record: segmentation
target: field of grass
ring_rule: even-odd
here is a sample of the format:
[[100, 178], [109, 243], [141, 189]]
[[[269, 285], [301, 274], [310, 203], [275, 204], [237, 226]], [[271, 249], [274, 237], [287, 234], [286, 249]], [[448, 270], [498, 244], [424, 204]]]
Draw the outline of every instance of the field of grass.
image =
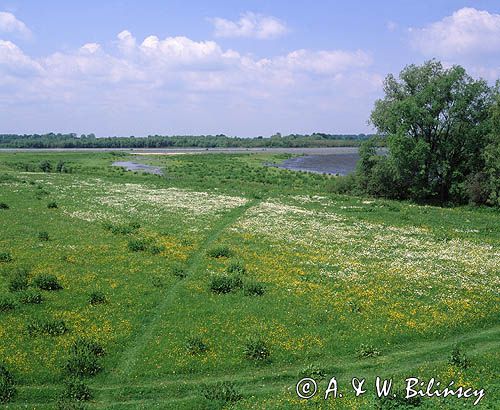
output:
[[[412, 376], [486, 390], [478, 407], [495, 409], [500, 407], [500, 215], [498, 210], [466, 207], [450, 209], [331, 194], [333, 177], [289, 171], [262, 165], [287, 158], [284, 154], [217, 154], [137, 157], [122, 153], [0, 153], [0, 361], [12, 374], [17, 390], [6, 408], [179, 409], [407, 408], [403, 401], [375, 399], [374, 377], [392, 378], [400, 391], [406, 377]], [[115, 160], [135, 160], [163, 167], [165, 176], [128, 172], [110, 165]], [[420, 399], [413, 406], [424, 409], [473, 407], [473, 399], [447, 398]], [[319, 394], [311, 400], [299, 400], [294, 385], [305, 375], [319, 380]], [[343, 398], [323, 400], [321, 396], [332, 376], [336, 376]], [[355, 398], [349, 383], [353, 377], [366, 378], [366, 393]], [[71, 400], [83, 391], [90, 397], [85, 403]], [[83, 340], [99, 349], [75, 349]], [[86, 367], [71, 366], [77, 359], [86, 363]]]

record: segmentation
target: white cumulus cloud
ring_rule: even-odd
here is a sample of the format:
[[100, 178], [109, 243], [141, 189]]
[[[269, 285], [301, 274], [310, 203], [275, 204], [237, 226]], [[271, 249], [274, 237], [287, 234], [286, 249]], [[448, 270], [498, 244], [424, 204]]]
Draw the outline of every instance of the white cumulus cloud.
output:
[[[43, 120], [58, 126], [62, 110], [68, 114], [67, 122], [95, 131], [147, 133], [155, 130], [166, 132], [170, 126], [186, 132], [201, 133], [246, 129], [256, 133], [266, 133], [267, 127], [274, 132], [277, 118], [290, 118], [286, 122], [293, 131], [299, 132], [309, 127], [315, 128], [318, 121], [323, 121], [339, 110], [343, 113], [337, 117], [341, 124], [348, 110], [354, 115], [367, 117], [373, 96], [381, 90], [382, 78], [371, 70], [372, 57], [364, 50], [315, 50], [301, 49], [260, 58], [223, 47], [213, 40], [197, 41], [183, 36], [160, 38], [154, 34], [138, 41], [128, 30], [118, 33], [116, 43], [87, 43], [76, 49], [56, 52], [43, 57], [31, 57], [10, 41], [0, 41], [0, 120], [14, 127], [28, 108], [27, 101], [41, 104], [55, 114]], [[269, 122], [263, 124], [261, 119], [267, 117]], [[115, 123], [107, 118], [112, 115]]]
[[446, 58], [475, 55], [500, 53], [500, 15], [467, 7], [456, 11], [450, 16], [445, 17], [441, 20], [430, 24], [426, 27], [409, 29], [412, 43], [415, 48], [425, 55]]
[[9, 12], [0, 12], [0, 32], [15, 33], [27, 37], [31, 35], [31, 33], [27, 26], [21, 21], [17, 19], [15, 15]]
[[276, 18], [271, 16], [267, 16], [251, 12], [246, 12], [240, 16], [239, 20], [233, 21], [218, 17], [210, 19], [210, 20], [214, 26], [214, 35], [217, 37], [226, 37], [230, 38], [239, 37], [243, 37], [261, 39], [269, 39], [278, 37], [287, 33], [288, 29], [285, 23]]

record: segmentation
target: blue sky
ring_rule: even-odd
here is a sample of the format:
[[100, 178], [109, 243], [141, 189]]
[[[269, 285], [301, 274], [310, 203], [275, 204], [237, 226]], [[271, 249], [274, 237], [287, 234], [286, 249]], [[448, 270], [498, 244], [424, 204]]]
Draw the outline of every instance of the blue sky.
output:
[[483, 77], [491, 83], [500, 76], [500, 2], [496, 1], [275, 1], [48, 1], [0, 1], [0, 133], [64, 132], [93, 133], [100, 135], [196, 134], [224, 134], [247, 136], [314, 132], [349, 133], [372, 132], [367, 120], [374, 101], [382, 96], [382, 81], [387, 73], [398, 73], [405, 65], [436, 57], [446, 65], [461, 64], [475, 77]]

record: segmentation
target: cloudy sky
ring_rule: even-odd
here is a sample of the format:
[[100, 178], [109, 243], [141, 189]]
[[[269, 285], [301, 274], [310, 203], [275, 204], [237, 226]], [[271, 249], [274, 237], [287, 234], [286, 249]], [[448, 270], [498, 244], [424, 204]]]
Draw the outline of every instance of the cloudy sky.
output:
[[387, 73], [397, 73], [406, 65], [436, 58], [447, 64], [462, 64], [474, 77], [483, 77], [491, 83], [500, 76], [500, 4], [499, 0], [343, 1], [238, 1], [98, 0], [72, 1], [0, 0], [0, 133], [93, 132], [99, 136], [165, 134], [218, 134], [249, 136], [312, 132], [349, 133], [371, 132], [367, 120], [375, 99], [380, 97], [383, 78]]

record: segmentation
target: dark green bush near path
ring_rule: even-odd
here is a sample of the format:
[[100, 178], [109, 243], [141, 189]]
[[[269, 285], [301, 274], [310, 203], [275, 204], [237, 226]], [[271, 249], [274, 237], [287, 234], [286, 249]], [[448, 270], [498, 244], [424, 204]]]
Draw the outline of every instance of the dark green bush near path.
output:
[[249, 339], [246, 343], [244, 350], [244, 356], [248, 359], [254, 361], [261, 362], [265, 362], [269, 361], [270, 355], [270, 350], [266, 342], [262, 339], [258, 338]]
[[66, 373], [72, 376], [82, 377], [83, 376], [92, 376], [98, 373], [102, 370], [101, 358], [105, 355], [105, 351], [99, 343], [91, 340], [80, 338], [75, 341], [71, 348], [69, 357], [64, 367]]
[[127, 245], [129, 250], [133, 252], [145, 251], [148, 247], [148, 243], [146, 240], [142, 239], [133, 239], [129, 241]]
[[15, 299], [10, 296], [0, 296], [0, 312], [7, 312], [16, 309], [17, 305]]
[[256, 281], [249, 281], [244, 284], [243, 288], [244, 290], [244, 294], [247, 296], [260, 296], [264, 295], [265, 291], [265, 289], [264, 285]]
[[216, 275], [211, 278], [210, 285], [210, 289], [213, 293], [222, 294], [226, 294], [236, 290], [240, 290], [243, 284], [242, 280], [239, 276], [221, 275]]
[[38, 233], [38, 239], [42, 241], [49, 241], [49, 236], [48, 232], [44, 231], [42, 231]]
[[78, 378], [70, 378], [64, 381], [64, 387], [60, 397], [61, 401], [67, 400], [72, 401], [79, 402], [90, 401], [93, 397], [92, 393], [88, 385], [84, 383], [85, 382]]
[[4, 404], [9, 402], [16, 394], [15, 382], [14, 378], [12, 374], [4, 364], [0, 362], [0, 403]]
[[102, 292], [99, 291], [95, 291], [91, 293], [89, 297], [89, 302], [91, 305], [95, 305], [107, 303], [107, 299], [106, 295]]
[[371, 345], [361, 344], [361, 346], [357, 349], [356, 353], [359, 358], [365, 358], [376, 357], [381, 355], [381, 351], [379, 350], [375, 347]]
[[207, 256], [214, 258], [223, 258], [223, 257], [227, 258], [231, 256], [233, 254], [231, 250], [228, 246], [220, 245], [222, 246], [217, 246], [212, 248], [207, 251]]
[[192, 336], [187, 340], [186, 345], [186, 349], [190, 355], [197, 355], [202, 354], [208, 351], [208, 346], [203, 339], [199, 336]]
[[5, 210], [10, 209], [9, 205], [3, 202], [0, 202], [0, 209]]
[[52, 209], [56, 209], [58, 208], [58, 204], [56, 202], [52, 201], [53, 202], [49, 202], [47, 205], [47, 208]]
[[56, 276], [48, 274], [42, 274], [34, 278], [33, 282], [35, 286], [42, 290], [52, 291], [59, 290], [63, 289], [62, 285], [59, 282]]
[[205, 399], [212, 401], [220, 402], [221, 404], [228, 403], [234, 403], [242, 399], [242, 396], [235, 386], [232, 382], [225, 381], [223, 382], [218, 382], [214, 384], [207, 385], [203, 385], [201, 390], [203, 395]]
[[25, 304], [41, 304], [43, 301], [43, 297], [40, 292], [33, 290], [24, 290], [19, 293], [18, 299], [20, 303]]
[[12, 256], [10, 252], [0, 252], [0, 262], [2, 262], [7, 263], [12, 261], [13, 260]]
[[28, 278], [29, 270], [25, 268], [17, 268], [11, 273], [9, 281], [9, 291], [14, 292], [20, 291], [24, 290], [28, 288]]
[[470, 361], [466, 354], [462, 351], [459, 345], [455, 345], [452, 351], [449, 359], [449, 363], [454, 366], [458, 367], [464, 370], [470, 367]]
[[394, 393], [379, 398], [375, 398], [375, 408], [380, 410], [403, 409], [409, 409], [413, 408], [418, 407], [423, 404], [422, 396], [417, 396], [406, 398], [406, 391], [403, 389], [397, 389], [392, 392]]
[[30, 336], [44, 335], [47, 336], [59, 336], [63, 335], [69, 331], [69, 329], [63, 320], [42, 319], [38, 319], [33, 321], [27, 325], [27, 331]]
[[178, 264], [172, 266], [170, 270], [171, 274], [181, 279], [184, 279], [186, 276], [187, 278], [187, 273], [185, 269], [182, 265]]

